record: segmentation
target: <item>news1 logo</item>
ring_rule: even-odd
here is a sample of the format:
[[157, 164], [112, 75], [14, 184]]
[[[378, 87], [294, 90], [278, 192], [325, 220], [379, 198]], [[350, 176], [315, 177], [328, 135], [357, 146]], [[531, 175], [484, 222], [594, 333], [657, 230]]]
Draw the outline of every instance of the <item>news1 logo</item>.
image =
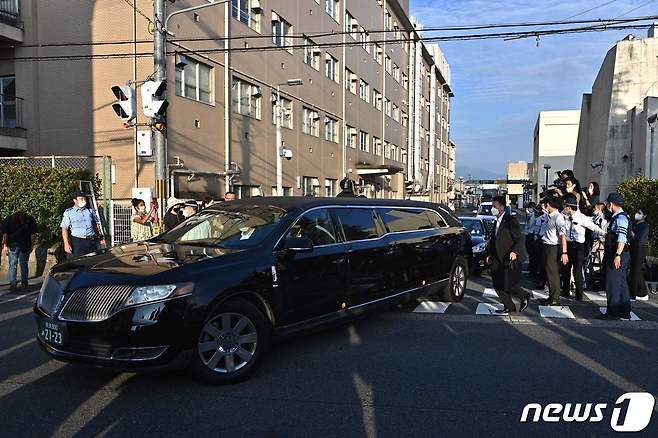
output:
[[[571, 404], [551, 403], [544, 406], [537, 403], [529, 403], [524, 408], [519, 422], [532, 422], [536, 423], [542, 421], [547, 423], [570, 422], [581, 423], [588, 422], [594, 423], [603, 421], [608, 407], [607, 403], [579, 403]], [[655, 403], [653, 394], [641, 392], [632, 392], [624, 394], [617, 399], [613, 407], [610, 419], [610, 425], [613, 430], [619, 432], [638, 432], [644, 430], [650, 423]]]

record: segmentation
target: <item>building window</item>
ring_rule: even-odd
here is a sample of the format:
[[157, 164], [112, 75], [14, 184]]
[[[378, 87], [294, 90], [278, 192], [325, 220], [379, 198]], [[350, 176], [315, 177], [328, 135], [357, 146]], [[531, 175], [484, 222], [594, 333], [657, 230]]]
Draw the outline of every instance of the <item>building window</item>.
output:
[[409, 82], [407, 74], [403, 73], [402, 74], [402, 85], [404, 89], [408, 89]]
[[320, 187], [318, 178], [310, 176], [303, 176], [303, 196], [320, 196]]
[[259, 5], [257, 6], [253, 0], [232, 0], [232, 17], [247, 25], [255, 31], [260, 32], [261, 30], [261, 21], [262, 9]]
[[355, 149], [356, 148], [357, 136], [357, 132], [356, 128], [348, 126], [346, 128], [346, 142], [347, 146], [348, 146]]
[[[283, 196], [289, 197], [292, 196], [292, 188], [290, 187], [282, 187]], [[277, 188], [275, 187], [276, 186], [272, 187], [272, 196], [278, 196], [277, 192]]]
[[310, 66], [314, 69], [319, 71], [320, 67], [320, 62], [321, 52], [319, 48], [312, 40], [305, 36], [303, 40], [304, 52], [304, 63]]
[[339, 71], [339, 61], [328, 53], [327, 52], [325, 60], [325, 73], [327, 78], [339, 84], [340, 78]]
[[335, 179], [325, 179], [325, 196], [328, 197], [334, 197], [336, 196], [336, 192], [337, 180]]
[[261, 120], [261, 109], [262, 93], [260, 87], [247, 82], [237, 77], [233, 77], [232, 92], [232, 100], [233, 112]]
[[392, 107], [391, 102], [387, 97], [385, 100], [385, 114], [390, 117], [391, 117], [392, 113]]
[[367, 102], [370, 102], [370, 88], [368, 83], [362, 79], [360, 80], [359, 81], [359, 97], [363, 100]]
[[381, 139], [377, 137], [373, 137], [373, 154], [380, 156], [381, 154]]
[[403, 111], [401, 111], [401, 122], [402, 126], [407, 127], [408, 125], [408, 115]]
[[390, 146], [390, 159], [396, 161], [398, 161], [398, 149], [396, 145], [392, 144]]
[[368, 133], [364, 132], [365, 131], [360, 131], [359, 138], [359, 148], [361, 151], [368, 152], [369, 150], [369, 138]]
[[309, 108], [305, 107], [303, 109], [303, 133], [314, 136], [315, 137], [319, 137], [319, 122], [320, 118], [318, 112]]
[[340, 5], [339, 0], [325, 0], [325, 9], [326, 13], [330, 16], [337, 22], [339, 22], [339, 17]]
[[400, 80], [400, 69], [398, 65], [394, 63], [392, 69], [393, 67], [393, 76], [395, 80], [399, 82]]
[[352, 27], [353, 23], [355, 20], [353, 16], [350, 13], [346, 11], [345, 15], [344, 26], [344, 32], [354, 37], [352, 33]]
[[382, 109], [382, 94], [378, 91], [375, 89], [373, 89], [373, 105], [377, 110], [381, 111]]
[[212, 100], [213, 68], [207, 65], [188, 58], [188, 64], [182, 69], [176, 69], [176, 95], [207, 103], [211, 103]]
[[292, 25], [285, 20], [273, 11], [272, 13], [272, 40], [275, 45], [279, 47], [285, 48], [292, 53], [292, 40], [291, 36], [292, 32]]
[[386, 141], [384, 143], [384, 156], [386, 159], [390, 159], [391, 158], [390, 153], [390, 143]]
[[392, 72], [392, 61], [389, 55], [386, 55], [385, 58], [385, 69], [387, 73], [391, 74]]
[[339, 128], [338, 121], [329, 117], [325, 117], [325, 123], [324, 121], [325, 127], [325, 140], [335, 143], [338, 143]]
[[402, 150], [401, 155], [401, 161], [403, 164], [407, 164], [408, 159], [407, 152], [406, 150]]
[[17, 103], [15, 81], [15, 76], [8, 76], [4, 77], [0, 77], [0, 128], [17, 128], [21, 124], [20, 119], [16, 120], [20, 113], [17, 113]]
[[260, 196], [261, 194], [260, 186], [240, 185], [233, 185], [233, 191], [235, 192], [238, 199], [243, 199], [250, 198], [254, 196]]
[[361, 47], [367, 51], [369, 54], [370, 52], [370, 48], [369, 44], [370, 40], [370, 36], [368, 32], [362, 27], [360, 27], [359, 34], [359, 39]]
[[373, 52], [373, 59], [380, 65], [382, 64], [383, 60], [383, 52], [382, 48], [379, 44], [375, 44]]
[[351, 93], [356, 95], [357, 94], [358, 86], [359, 81], [357, 75], [348, 69], [346, 69], [346, 78], [345, 76], [346, 82], [346, 89], [350, 91]]
[[[293, 129], [293, 102], [286, 98], [280, 96], [280, 102], [282, 115], [281, 120], [281, 127], [289, 129]], [[272, 120], [273, 124], [276, 124], [276, 101], [272, 101]]]
[[394, 104], [393, 105], [392, 112], [392, 116], [395, 121], [399, 123], [400, 121], [400, 111], [398, 106]]

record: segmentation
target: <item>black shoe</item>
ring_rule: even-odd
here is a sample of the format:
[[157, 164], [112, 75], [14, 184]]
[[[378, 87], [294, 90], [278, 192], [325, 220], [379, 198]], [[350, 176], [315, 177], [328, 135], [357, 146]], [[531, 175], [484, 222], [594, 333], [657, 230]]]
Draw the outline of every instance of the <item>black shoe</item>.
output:
[[502, 308], [504, 309], [496, 309], [495, 312], [496, 314], [501, 315], [508, 315], [512, 312], [511, 310], [507, 308]]
[[527, 309], [529, 303], [529, 299], [527, 298], [526, 298], [521, 301], [519, 309], [519, 312], [522, 312]]
[[595, 319], [602, 320], [618, 320], [618, 317], [607, 313], [595, 317], [597, 318]]
[[561, 306], [561, 304], [559, 300], [555, 300], [549, 299], [547, 301], [546, 299], [543, 305], [546, 306]]
[[9, 290], [10, 292], [14, 292], [18, 290], [18, 287], [15, 285], [10, 285]]
[[576, 300], [574, 301], [583, 301], [583, 296], [581, 295], [576, 295], [574, 299]]

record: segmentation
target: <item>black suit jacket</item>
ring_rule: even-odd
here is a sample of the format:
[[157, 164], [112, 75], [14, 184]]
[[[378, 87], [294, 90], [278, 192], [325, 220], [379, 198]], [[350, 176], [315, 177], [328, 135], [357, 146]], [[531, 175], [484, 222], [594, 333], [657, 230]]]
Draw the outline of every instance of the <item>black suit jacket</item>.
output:
[[510, 252], [515, 252], [517, 255], [517, 260], [522, 262], [524, 240], [520, 225], [516, 218], [507, 213], [505, 213], [497, 233], [495, 229], [495, 222], [493, 230], [494, 234], [489, 241], [487, 248], [487, 254], [491, 257], [493, 268], [495, 269], [502, 266], [509, 261]]

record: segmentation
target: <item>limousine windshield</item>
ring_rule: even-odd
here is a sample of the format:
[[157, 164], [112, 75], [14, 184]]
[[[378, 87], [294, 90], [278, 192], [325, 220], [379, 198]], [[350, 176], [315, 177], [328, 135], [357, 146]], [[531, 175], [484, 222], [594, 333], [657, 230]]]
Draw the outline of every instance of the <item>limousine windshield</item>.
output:
[[242, 249], [257, 246], [268, 236], [269, 236], [286, 213], [284, 209], [273, 206], [241, 206], [223, 206], [221, 210], [210, 209], [199, 213], [191, 217], [177, 227], [163, 235], [157, 240], [161, 242], [205, 246], [216, 246], [233, 249]]

